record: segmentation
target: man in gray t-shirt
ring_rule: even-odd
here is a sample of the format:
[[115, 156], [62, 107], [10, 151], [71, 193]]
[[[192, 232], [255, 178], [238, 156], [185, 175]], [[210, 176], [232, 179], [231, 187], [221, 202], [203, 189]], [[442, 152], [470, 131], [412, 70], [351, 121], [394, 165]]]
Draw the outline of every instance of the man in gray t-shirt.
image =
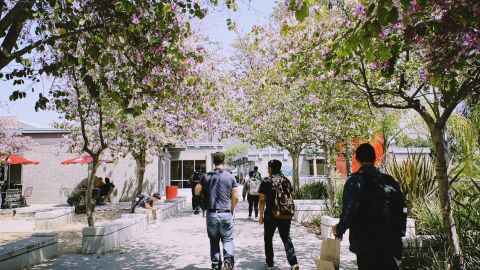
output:
[[220, 249], [220, 240], [223, 244], [224, 258], [224, 270], [233, 270], [234, 268], [233, 215], [234, 209], [238, 201], [237, 184], [235, 177], [230, 173], [226, 171], [224, 163], [225, 159], [225, 155], [220, 152], [213, 153], [213, 160], [215, 167], [213, 171], [206, 174], [202, 177], [201, 181], [195, 188], [195, 193], [198, 197], [203, 191], [206, 199], [207, 218], [206, 216], [207, 226], [207, 231], [210, 242], [210, 252], [212, 264], [212, 269], [222, 269]]

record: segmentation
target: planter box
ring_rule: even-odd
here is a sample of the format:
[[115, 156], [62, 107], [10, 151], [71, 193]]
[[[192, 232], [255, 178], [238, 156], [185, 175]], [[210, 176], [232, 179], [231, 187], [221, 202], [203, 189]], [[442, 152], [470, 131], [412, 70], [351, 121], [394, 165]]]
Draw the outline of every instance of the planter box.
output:
[[74, 212], [74, 207], [69, 208], [61, 209], [44, 212], [39, 212], [35, 214], [35, 230], [55, 230], [59, 228], [69, 224], [73, 222]]
[[0, 269], [5, 270], [9, 270], [24, 269], [42, 262], [53, 257], [58, 256], [59, 252], [58, 239], [58, 235], [54, 233], [37, 233], [29, 237], [15, 241], [2, 246], [0, 246]]
[[406, 238], [410, 239], [411, 238], [415, 238], [416, 236], [416, 230], [415, 223], [415, 219], [411, 218], [407, 218], [406, 234]]
[[313, 218], [321, 216], [323, 212], [325, 209], [325, 201], [323, 200], [296, 200], [294, 201], [295, 205], [295, 213], [293, 219], [294, 221], [301, 222], [311, 221]]

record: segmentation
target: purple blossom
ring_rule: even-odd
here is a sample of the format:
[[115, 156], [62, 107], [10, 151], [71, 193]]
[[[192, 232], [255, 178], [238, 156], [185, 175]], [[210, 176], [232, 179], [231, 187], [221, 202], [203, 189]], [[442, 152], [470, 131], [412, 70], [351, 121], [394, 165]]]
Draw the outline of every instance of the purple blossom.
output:
[[366, 14], [364, 6], [361, 4], [360, 4], [356, 6], [354, 10], [354, 13], [358, 16], [362, 18], [364, 18]]
[[138, 17], [135, 15], [133, 15], [132, 18], [132, 20], [131, 20], [133, 24], [139, 24], [139, 22], [140, 22]]
[[428, 78], [427, 71], [424, 69], [423, 68], [420, 72], [420, 78], [423, 82], [427, 83], [428, 82]]

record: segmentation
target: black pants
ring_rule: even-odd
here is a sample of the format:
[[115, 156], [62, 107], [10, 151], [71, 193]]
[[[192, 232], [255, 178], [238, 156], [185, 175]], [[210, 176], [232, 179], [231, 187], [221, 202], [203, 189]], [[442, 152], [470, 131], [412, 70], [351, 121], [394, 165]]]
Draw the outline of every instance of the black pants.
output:
[[255, 217], [258, 217], [258, 213], [259, 199], [259, 195], [253, 195], [249, 194], [247, 195], [247, 199], [249, 206], [249, 217], [251, 217], [253, 208], [254, 208], [255, 212]]
[[266, 262], [269, 266], [273, 266], [274, 262], [274, 254], [272, 241], [275, 232], [278, 226], [279, 233], [285, 248], [287, 259], [291, 266], [297, 264], [297, 259], [293, 244], [290, 235], [291, 220], [279, 220], [272, 217], [266, 217], [264, 220], [264, 236], [265, 248]]
[[199, 206], [197, 195], [196, 197], [195, 193], [195, 188], [191, 188], [192, 194], [192, 210], [195, 210], [200, 207]]
[[400, 268], [397, 264], [394, 256], [394, 252], [391, 250], [380, 250], [382, 251], [377, 251], [366, 253], [361, 254], [357, 254], [357, 264], [359, 270], [397, 270]]

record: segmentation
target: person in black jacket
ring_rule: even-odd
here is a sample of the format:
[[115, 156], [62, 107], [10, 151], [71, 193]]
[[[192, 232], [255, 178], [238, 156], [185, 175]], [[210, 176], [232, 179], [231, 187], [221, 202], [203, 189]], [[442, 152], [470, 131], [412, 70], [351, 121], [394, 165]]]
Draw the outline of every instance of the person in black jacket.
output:
[[361, 166], [360, 170], [350, 176], [345, 184], [342, 201], [342, 212], [339, 223], [333, 229], [333, 233], [337, 238], [341, 238], [347, 229], [350, 229], [350, 250], [357, 255], [358, 270], [395, 270], [399, 269], [402, 254], [402, 241], [401, 237], [405, 235], [406, 225], [406, 203], [398, 183], [393, 177], [379, 172], [373, 165], [376, 157], [374, 148], [369, 144], [361, 144], [356, 151], [356, 158]]

